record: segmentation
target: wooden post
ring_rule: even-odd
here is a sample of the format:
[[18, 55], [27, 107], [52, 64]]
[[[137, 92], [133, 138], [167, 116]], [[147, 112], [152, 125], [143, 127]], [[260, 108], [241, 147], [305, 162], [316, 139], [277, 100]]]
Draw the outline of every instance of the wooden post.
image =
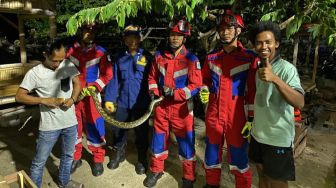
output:
[[294, 45], [293, 58], [293, 65], [296, 66], [297, 64], [298, 49], [299, 41], [299, 36], [296, 36], [294, 41]]
[[56, 36], [56, 29], [55, 16], [49, 16], [49, 34], [50, 38], [55, 38]]
[[27, 56], [25, 46], [25, 40], [24, 25], [23, 20], [18, 14], [18, 20], [19, 32], [20, 48], [20, 53], [21, 63], [27, 63]]
[[309, 36], [308, 43], [308, 47], [306, 53], [305, 65], [308, 67], [309, 67], [310, 59], [311, 44], [312, 40], [312, 36]]
[[312, 78], [313, 83], [315, 83], [316, 77], [317, 68], [318, 62], [318, 53], [320, 41], [319, 37], [316, 42], [315, 52], [314, 59], [313, 73]]

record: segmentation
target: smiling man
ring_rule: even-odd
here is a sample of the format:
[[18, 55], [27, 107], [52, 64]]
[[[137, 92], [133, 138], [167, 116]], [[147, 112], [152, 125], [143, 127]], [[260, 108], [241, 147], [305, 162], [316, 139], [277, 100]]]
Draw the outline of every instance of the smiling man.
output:
[[295, 133], [293, 108], [301, 109], [304, 105], [304, 92], [300, 84], [300, 80], [295, 66], [280, 57], [279, 53], [281, 34], [279, 26], [271, 22], [260, 22], [250, 30], [250, 39], [256, 51], [261, 59], [261, 63], [256, 78], [256, 95], [254, 107], [255, 116], [252, 131], [252, 136], [249, 151], [249, 158], [256, 163], [259, 179], [259, 188], [284, 188], [288, 187], [288, 181], [295, 181], [295, 171], [293, 155], [293, 142]]
[[[30, 105], [39, 105], [41, 117], [39, 128], [39, 135], [37, 140], [36, 153], [30, 169], [30, 176], [32, 180], [38, 187], [42, 186], [43, 169], [55, 143], [59, 137], [62, 142], [62, 152], [60, 160], [58, 183], [59, 187], [81, 187], [84, 185], [70, 180], [70, 172], [73, 155], [75, 149], [75, 145], [77, 132], [77, 122], [75, 114], [75, 108], [74, 104], [80, 92], [79, 72], [73, 64], [63, 60], [66, 54], [65, 49], [61, 40], [55, 39], [48, 44], [43, 54], [45, 58], [43, 63], [34, 67], [27, 72], [16, 94], [16, 101], [22, 103]], [[29, 95], [29, 91], [36, 91], [38, 97]]]

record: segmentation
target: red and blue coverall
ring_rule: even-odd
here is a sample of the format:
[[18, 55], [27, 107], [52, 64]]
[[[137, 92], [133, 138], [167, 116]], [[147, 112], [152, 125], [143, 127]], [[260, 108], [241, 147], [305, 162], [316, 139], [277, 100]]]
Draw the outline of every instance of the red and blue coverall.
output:
[[201, 68], [198, 58], [190, 52], [183, 46], [180, 52], [175, 57], [170, 51], [156, 52], [151, 68], [149, 76], [149, 90], [154, 93], [155, 96], [161, 96], [163, 93], [163, 86], [169, 87], [174, 89], [174, 94], [165, 98], [155, 109], [154, 126], [154, 132], [152, 140], [152, 153], [150, 169], [153, 173], [158, 173], [164, 171], [164, 161], [168, 156], [168, 143], [170, 128], [171, 128], [177, 139], [180, 159], [182, 160], [183, 178], [192, 181], [195, 179], [195, 136], [193, 122], [192, 97], [197, 94], [202, 84]]
[[231, 172], [235, 175], [236, 187], [245, 188], [251, 187], [252, 173], [249, 167], [248, 162], [247, 150], [248, 144], [247, 140], [242, 137], [241, 132], [247, 120], [247, 117], [253, 118], [253, 108], [255, 92], [255, 77], [258, 58], [252, 51], [246, 50], [238, 41], [238, 48], [228, 54], [222, 49], [211, 53], [206, 56], [205, 63], [202, 69], [203, 82], [209, 89], [210, 93], [208, 105], [205, 117], [206, 131], [206, 143], [205, 160], [204, 164], [206, 175], [206, 180], [207, 184], [216, 186], [220, 184], [222, 155], [222, 149], [225, 138], [227, 145], [227, 158]]
[[[75, 43], [68, 51], [68, 59], [75, 64], [80, 73], [79, 76], [82, 88], [90, 86], [95, 86], [100, 93], [102, 90], [112, 77], [112, 68], [111, 64], [107, 61], [105, 53], [105, 49], [101, 46], [95, 45], [89, 48], [82, 48], [79, 43]], [[102, 147], [105, 143], [105, 135], [104, 120], [101, 116], [96, 109], [91, 97], [85, 97], [82, 101], [78, 102], [75, 107], [78, 124], [77, 133], [77, 140], [75, 148], [74, 160], [80, 160], [82, 153], [82, 134], [83, 126], [86, 132], [88, 148], [92, 151], [93, 155], [93, 161], [96, 163], [101, 163], [104, 161], [105, 151]]]

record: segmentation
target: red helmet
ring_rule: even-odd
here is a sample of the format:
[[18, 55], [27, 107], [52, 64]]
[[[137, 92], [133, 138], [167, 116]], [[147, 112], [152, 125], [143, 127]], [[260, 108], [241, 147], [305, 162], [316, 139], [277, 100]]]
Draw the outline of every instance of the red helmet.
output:
[[239, 27], [243, 29], [245, 29], [245, 28], [242, 17], [240, 15], [232, 13], [232, 11], [228, 10], [224, 12], [226, 13], [225, 14], [224, 13], [220, 19], [219, 24], [219, 26], [232, 26]]
[[190, 24], [186, 21], [187, 20], [183, 18], [183, 19], [176, 20], [172, 22], [170, 22], [169, 27], [170, 31], [172, 32], [181, 33], [179, 34], [184, 34], [186, 36], [190, 36], [191, 34], [191, 28]]

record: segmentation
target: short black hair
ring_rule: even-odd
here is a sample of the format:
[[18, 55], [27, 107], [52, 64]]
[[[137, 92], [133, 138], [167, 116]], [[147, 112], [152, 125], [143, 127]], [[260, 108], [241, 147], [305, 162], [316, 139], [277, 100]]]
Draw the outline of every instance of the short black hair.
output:
[[254, 46], [256, 37], [259, 33], [266, 31], [272, 32], [275, 38], [275, 40], [281, 43], [281, 31], [279, 25], [273, 22], [269, 21], [262, 21], [253, 26], [249, 32], [248, 37], [249, 35], [249, 39], [252, 43]]
[[57, 37], [55, 38], [49, 39], [46, 44], [45, 50], [44, 51], [47, 55], [51, 55], [52, 54], [54, 50], [58, 50], [62, 48], [63, 47], [65, 48], [64, 44], [65, 40], [63, 38], [59, 38]]

